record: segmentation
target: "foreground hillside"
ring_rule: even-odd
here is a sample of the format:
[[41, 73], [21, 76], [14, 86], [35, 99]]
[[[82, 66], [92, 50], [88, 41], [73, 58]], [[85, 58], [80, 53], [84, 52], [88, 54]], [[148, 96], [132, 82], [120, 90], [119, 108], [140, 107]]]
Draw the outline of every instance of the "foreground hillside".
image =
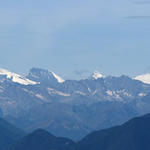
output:
[[9, 149], [12, 150], [76, 150], [76, 145], [73, 141], [66, 138], [56, 137], [53, 135], [52, 135], [46, 131], [41, 129], [39, 129], [30, 134], [26, 136], [22, 139], [15, 145], [14, 145]]
[[135, 118], [131, 120], [120, 126], [113, 127], [108, 129], [93, 132], [87, 136], [77, 143], [65, 138], [59, 138], [52, 135], [46, 131], [41, 129], [37, 130], [21, 139], [14, 145], [8, 150], [150, 150], [150, 114], [137, 118]]
[[94, 132], [85, 137], [84, 139], [79, 142], [79, 149], [82, 150], [149, 150], [150, 148], [150, 114], [149, 114], [142, 117], [133, 119], [126, 123], [121, 126], [118, 126], [108, 129]]
[[5, 119], [0, 118], [0, 150], [5, 150], [10, 146], [15, 143], [22, 137], [26, 134], [25, 133], [11, 124], [4, 120]]

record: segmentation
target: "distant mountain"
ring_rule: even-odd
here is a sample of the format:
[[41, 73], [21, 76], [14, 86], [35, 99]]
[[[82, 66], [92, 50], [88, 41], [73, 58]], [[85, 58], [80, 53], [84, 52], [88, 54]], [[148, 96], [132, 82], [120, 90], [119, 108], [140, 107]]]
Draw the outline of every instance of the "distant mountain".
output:
[[39, 129], [21, 139], [16, 145], [12, 146], [13, 147], [8, 150], [76, 150], [76, 144], [71, 140], [66, 138], [56, 137], [52, 135], [46, 131], [42, 129]]
[[25, 134], [23, 131], [17, 128], [3, 119], [1, 117], [0, 120], [0, 150], [6, 150], [13, 144], [17, 142], [17, 140], [18, 140], [24, 136]]
[[139, 80], [147, 84], [150, 84], [150, 74], [148, 72], [147, 74], [137, 76], [137, 77], [134, 78], [137, 80]]
[[38, 128], [42, 128], [47, 130], [51, 133], [57, 136], [62, 136], [78, 140], [84, 136], [92, 131], [106, 128], [121, 124], [133, 117], [141, 115], [150, 112], [149, 108], [150, 104], [149, 97], [150, 99], [150, 84], [146, 84], [138, 80], [136, 80], [124, 75], [119, 77], [105, 76], [98, 72], [94, 72], [93, 75], [86, 79], [78, 80], [64, 80], [53, 72], [48, 70], [37, 68], [32, 68], [29, 73], [26, 77], [22, 77], [21, 75], [17, 75], [1, 68], [0, 75], [0, 116], [18, 127], [23, 129], [28, 132], [30, 132]]
[[62, 83], [66, 81], [60, 77], [53, 72], [51, 71], [38, 68], [32, 68], [29, 73], [27, 77], [27, 78], [37, 82], [48, 84], [51, 84]]
[[81, 150], [149, 150], [150, 148], [150, 114], [144, 116], [143, 117], [135, 118], [124, 124], [123, 125], [114, 127], [109, 129], [97, 131], [92, 133], [88, 135], [79, 142], [78, 149]]
[[21, 84], [28, 85], [32, 85], [37, 84], [37, 83], [33, 81], [19, 75], [15, 73], [13, 73], [5, 69], [0, 68], [0, 78], [1, 76], [0, 80], [1, 78], [1, 82], [6, 80], [7, 79], [13, 81], [11, 82], [15, 82]]
[[96, 71], [92, 74], [92, 78], [97, 80], [98, 79], [105, 77], [100, 73], [98, 72], [100, 71]]

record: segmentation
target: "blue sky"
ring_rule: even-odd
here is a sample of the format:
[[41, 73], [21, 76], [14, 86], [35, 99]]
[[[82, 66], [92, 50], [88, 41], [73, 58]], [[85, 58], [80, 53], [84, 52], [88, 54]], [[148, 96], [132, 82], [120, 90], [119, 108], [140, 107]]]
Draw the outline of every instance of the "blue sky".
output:
[[138, 75], [150, 71], [150, 1], [136, 0], [59, 0], [55, 1], [49, 0], [7, 0], [3, 1], [1, 0], [0, 11], [0, 67], [8, 69], [15, 72], [23, 74], [28, 72], [29, 69], [33, 67], [39, 67], [52, 70], [66, 78], [80, 78], [81, 76], [85, 76], [96, 70], [98, 70], [106, 75], [119, 75], [124, 74], [132, 76]]

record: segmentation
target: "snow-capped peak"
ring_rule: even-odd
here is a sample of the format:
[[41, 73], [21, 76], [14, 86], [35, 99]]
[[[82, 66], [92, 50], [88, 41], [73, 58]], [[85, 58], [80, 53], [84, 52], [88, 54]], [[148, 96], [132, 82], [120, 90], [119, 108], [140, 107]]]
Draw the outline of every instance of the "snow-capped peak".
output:
[[94, 71], [93, 75], [92, 73], [92, 78], [96, 79], [96, 80], [100, 78], [103, 78], [103, 76], [100, 72], [99, 74], [99, 71]]
[[133, 79], [138, 80], [139, 80], [147, 84], [150, 84], [150, 74], [148, 72], [147, 74], [141, 75], [138, 76]]
[[29, 76], [28, 74], [27, 78], [37, 82], [42, 82], [40, 83], [44, 82], [44, 83], [46, 82], [47, 84], [47, 80], [48, 81], [52, 82], [50, 83], [55, 82], [62, 83], [66, 80], [64, 80], [53, 72], [53, 71], [46, 69], [36, 68], [32, 68], [31, 70], [30, 68]]
[[59, 83], [62, 83], [66, 81], [60, 77], [53, 72], [51, 70], [52, 75], [56, 78]]
[[20, 84], [29, 85], [33, 85], [38, 84], [38, 83], [23, 77], [15, 73], [9, 72], [8, 70], [0, 68], [0, 75], [4, 75], [8, 78], [12, 80], [12, 81]]

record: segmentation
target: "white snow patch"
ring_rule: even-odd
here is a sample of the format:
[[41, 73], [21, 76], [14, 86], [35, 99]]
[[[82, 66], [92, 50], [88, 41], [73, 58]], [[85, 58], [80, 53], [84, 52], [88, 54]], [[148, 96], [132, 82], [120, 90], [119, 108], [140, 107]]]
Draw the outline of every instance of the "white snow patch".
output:
[[140, 75], [134, 78], [135, 80], [139, 80], [147, 84], [150, 84], [150, 74], [148, 73], [149, 74]]
[[12, 101], [8, 101], [7, 104], [12, 105], [14, 103]]
[[59, 83], [62, 83], [66, 81], [60, 77], [53, 72], [51, 72], [55, 78], [56, 78]]
[[142, 97], [147, 95], [144, 93], [139, 93], [138, 96]]
[[113, 97], [117, 99], [121, 99], [120, 95], [115, 91], [113, 91], [107, 90], [106, 92], [108, 95]]
[[88, 86], [88, 92], [91, 93], [91, 90]]
[[38, 84], [38, 83], [31, 80], [25, 78], [17, 74], [10, 72], [7, 70], [0, 68], [0, 75], [6, 75], [6, 77], [10, 79], [14, 82], [25, 85], [33, 85]]
[[30, 94], [35, 96], [35, 93], [27, 89], [23, 88], [22, 88], [24, 91]]
[[120, 90], [116, 91], [116, 93], [124, 96], [131, 97], [132, 95], [126, 91], [124, 90]]
[[93, 95], [95, 95], [98, 91], [99, 90], [95, 90], [92, 94]]
[[109, 90], [107, 90], [106, 93], [111, 96], [113, 96], [113, 92]]
[[47, 101], [44, 96], [43, 96], [39, 93], [35, 93], [27, 89], [23, 88], [24, 91], [42, 100]]
[[97, 80], [97, 79], [102, 78], [103, 78], [103, 75], [97, 71], [95, 71], [92, 76], [93, 78]]
[[66, 97], [71, 95], [69, 94], [58, 91], [55, 91], [55, 93], [62, 96], [66, 96]]
[[40, 99], [44, 100], [44, 97], [42, 95], [38, 94], [35, 95], [35, 96]]
[[0, 87], [0, 93], [3, 93], [4, 91], [4, 89], [1, 85]]
[[67, 97], [71, 95], [70, 94], [61, 92], [62, 91], [57, 91], [51, 88], [48, 88], [48, 92], [50, 95], [53, 94], [58, 94], [58, 95]]
[[82, 95], [84, 95], [85, 97], [86, 93], [79, 91], [75, 91], [75, 93]]

